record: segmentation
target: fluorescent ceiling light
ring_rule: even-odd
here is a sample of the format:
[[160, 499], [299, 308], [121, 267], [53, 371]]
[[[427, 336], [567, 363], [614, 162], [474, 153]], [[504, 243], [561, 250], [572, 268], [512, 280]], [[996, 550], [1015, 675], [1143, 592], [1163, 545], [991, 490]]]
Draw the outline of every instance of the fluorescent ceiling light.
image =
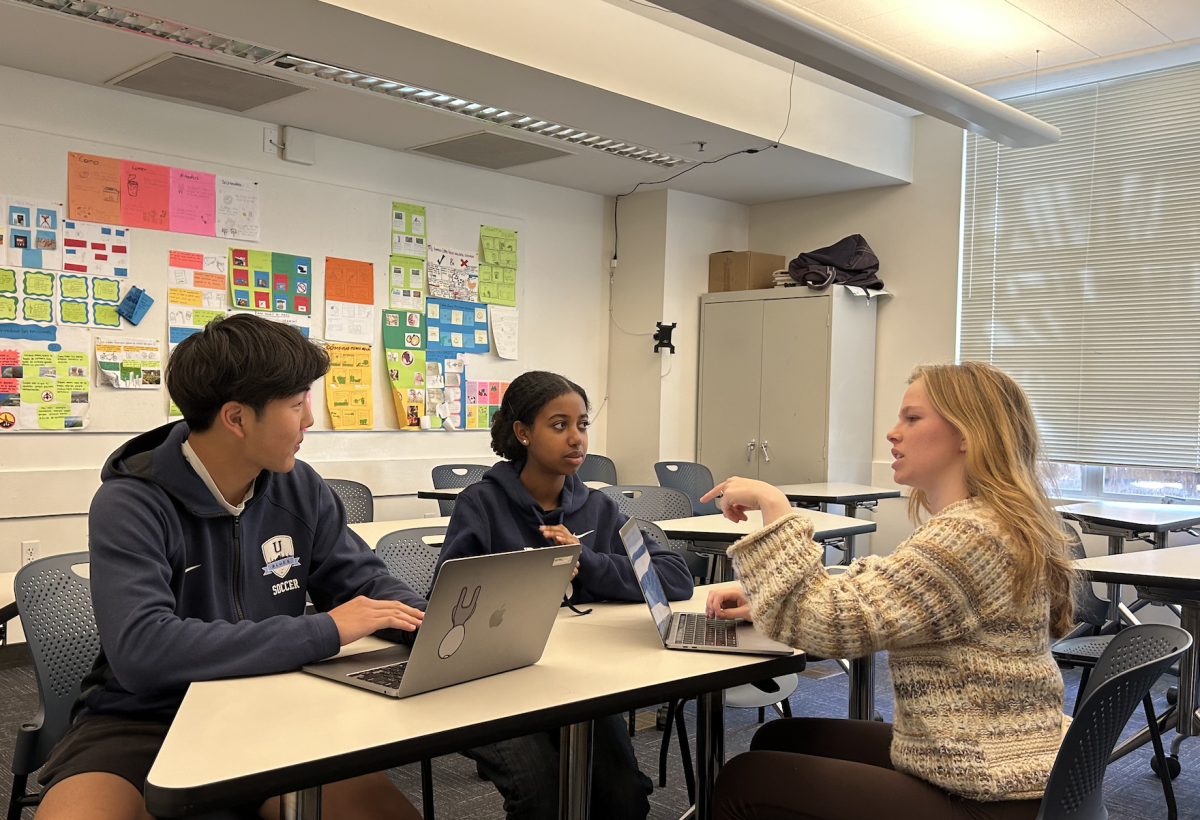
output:
[[614, 156], [624, 157], [660, 167], [671, 168], [692, 162], [686, 158], [669, 155], [652, 149], [586, 132], [570, 126], [428, 89], [292, 55], [274, 57], [267, 63], [273, 67], [340, 84], [352, 86], [391, 98], [459, 115], [464, 117], [598, 150]]
[[1061, 135], [1057, 128], [908, 59], [883, 46], [785, 0], [654, 0], [655, 4], [737, 38], [881, 96], [1009, 146], [1024, 147], [1055, 143]]

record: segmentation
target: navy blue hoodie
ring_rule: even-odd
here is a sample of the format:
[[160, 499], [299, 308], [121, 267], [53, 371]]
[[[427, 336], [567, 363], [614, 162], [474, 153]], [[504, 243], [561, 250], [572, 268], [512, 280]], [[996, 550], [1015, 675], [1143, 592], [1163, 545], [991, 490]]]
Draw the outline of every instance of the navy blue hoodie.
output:
[[[425, 600], [387, 572], [385, 565], [346, 524], [345, 509], [321, 477], [301, 460], [289, 473], [262, 472], [240, 517], [226, 512], [183, 456], [181, 447], [190, 431], [182, 421], [139, 435], [114, 453], [106, 463], [89, 513], [91, 590], [102, 650], [80, 696], [84, 711], [170, 720], [192, 681], [289, 671], [339, 652], [340, 642], [337, 626], [327, 611], [358, 596], [400, 601], [424, 610]], [[321, 614], [305, 616], [306, 592]], [[410, 633], [390, 629], [381, 634], [394, 640]]]
[[[464, 489], [458, 497], [439, 558], [438, 570], [444, 560], [552, 545], [538, 527], [563, 523], [573, 534], [592, 532], [579, 538], [585, 548], [581, 551], [579, 572], [573, 584], [572, 605], [596, 601], [642, 601], [643, 596], [619, 535], [619, 528], [629, 519], [619, 511], [615, 501], [601, 492], [589, 489], [576, 475], [566, 477], [558, 508], [547, 512], [533, 499], [519, 478], [524, 462], [501, 461], [489, 470], [479, 482]], [[646, 538], [651, 558], [670, 601], [690, 598], [693, 592], [693, 579], [683, 557]]]

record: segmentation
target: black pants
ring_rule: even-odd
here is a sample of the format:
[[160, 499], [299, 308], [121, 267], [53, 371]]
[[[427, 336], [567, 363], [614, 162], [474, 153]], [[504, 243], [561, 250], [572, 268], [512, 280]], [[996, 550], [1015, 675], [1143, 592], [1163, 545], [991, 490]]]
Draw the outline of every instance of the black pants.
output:
[[733, 759], [721, 770], [715, 786], [714, 820], [850, 820], [854, 818], [886, 818], [893, 820], [1032, 820], [1037, 816], [1041, 800], [978, 802], [953, 795], [922, 779], [895, 770], [889, 758], [893, 726], [881, 722], [814, 718], [772, 720], [754, 735], [750, 751]]

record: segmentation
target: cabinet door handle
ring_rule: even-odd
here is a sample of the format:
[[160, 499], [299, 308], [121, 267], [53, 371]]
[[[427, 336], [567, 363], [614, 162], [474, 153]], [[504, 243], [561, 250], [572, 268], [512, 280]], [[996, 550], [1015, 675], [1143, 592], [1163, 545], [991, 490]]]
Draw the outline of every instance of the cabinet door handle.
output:
[[756, 445], [756, 440], [753, 439], [748, 442], [747, 447], [747, 462], [751, 462], [752, 458]]
[[766, 463], [770, 463], [771, 459], [769, 453], [768, 446], [769, 442], [764, 440], [761, 445], [762, 450]]

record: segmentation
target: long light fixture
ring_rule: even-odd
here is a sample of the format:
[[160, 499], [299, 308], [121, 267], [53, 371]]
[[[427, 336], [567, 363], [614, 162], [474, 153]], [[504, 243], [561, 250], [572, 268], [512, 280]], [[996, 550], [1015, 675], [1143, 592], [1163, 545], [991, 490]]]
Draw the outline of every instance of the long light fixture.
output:
[[688, 159], [659, 152], [649, 148], [500, 107], [492, 106], [433, 90], [292, 55], [284, 55], [267, 61], [274, 67], [317, 79], [365, 90], [399, 100], [456, 114], [476, 120], [554, 139], [567, 144], [580, 146], [661, 167], [669, 168], [688, 163]]
[[921, 65], [847, 29], [834, 24], [786, 0], [653, 0], [657, 5], [809, 67], [978, 134], [1012, 147], [1027, 147], [1055, 143], [1061, 135], [1057, 128]]

